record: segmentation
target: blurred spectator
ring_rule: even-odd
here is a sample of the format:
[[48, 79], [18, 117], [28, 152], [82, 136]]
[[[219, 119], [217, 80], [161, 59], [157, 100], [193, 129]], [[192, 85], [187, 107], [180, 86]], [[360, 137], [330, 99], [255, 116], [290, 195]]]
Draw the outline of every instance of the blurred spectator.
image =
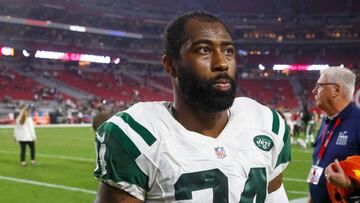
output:
[[32, 118], [30, 116], [28, 108], [25, 105], [21, 110], [19, 115], [16, 120], [16, 123], [14, 131], [14, 141], [15, 141], [19, 142], [20, 146], [20, 157], [21, 165], [24, 166], [27, 164], [25, 160], [26, 156], [26, 145], [28, 145], [30, 149], [31, 161], [31, 162], [34, 166], [36, 164], [35, 155], [35, 145], [36, 137], [34, 125]]

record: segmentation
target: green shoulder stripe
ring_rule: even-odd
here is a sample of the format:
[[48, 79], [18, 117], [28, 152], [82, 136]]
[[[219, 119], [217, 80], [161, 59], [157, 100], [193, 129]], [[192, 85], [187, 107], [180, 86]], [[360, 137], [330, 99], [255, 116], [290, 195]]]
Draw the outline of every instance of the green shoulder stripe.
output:
[[[137, 146], [133, 143], [131, 139], [127, 136], [123, 130], [121, 129], [115, 124], [111, 122], [108, 122], [105, 126], [104, 131], [109, 132], [114, 135], [117, 139], [119, 143], [130, 156], [134, 161], [141, 153]], [[108, 144], [109, 142], [105, 143]]]
[[[114, 123], [109, 122], [100, 130], [107, 133], [107, 138], [105, 143], [106, 145], [104, 159], [107, 164], [101, 163], [101, 160], [98, 160], [100, 167], [94, 172], [94, 176], [103, 180], [108, 181], [113, 181], [114, 183], [118, 183], [123, 181], [140, 186], [142, 188], [145, 190], [149, 190], [149, 179], [147, 175], [142, 171], [136, 162], [136, 158], [140, 156], [141, 152], [139, 150], [136, 146], [120, 128]], [[102, 174], [103, 168], [104, 166], [106, 170], [106, 174]], [[97, 150], [100, 150], [100, 146], [103, 144], [99, 144]]]
[[281, 164], [284, 163], [285, 163], [291, 160], [291, 148], [289, 132], [289, 128], [284, 121], [285, 129], [284, 136], [283, 134], [283, 139], [284, 145], [279, 155], [278, 156], [277, 160], [276, 167]]
[[124, 112], [120, 112], [116, 114], [116, 116], [121, 117], [124, 121], [124, 122], [128, 123], [129, 126], [142, 137], [145, 142], [150, 146], [156, 141], [156, 139], [152, 134], [151, 132], [150, 132], [143, 126], [134, 120], [128, 113]]
[[273, 132], [276, 134], [280, 133], [279, 132], [279, 117], [276, 111], [272, 109], [271, 109], [273, 117], [272, 129], [272, 133]]

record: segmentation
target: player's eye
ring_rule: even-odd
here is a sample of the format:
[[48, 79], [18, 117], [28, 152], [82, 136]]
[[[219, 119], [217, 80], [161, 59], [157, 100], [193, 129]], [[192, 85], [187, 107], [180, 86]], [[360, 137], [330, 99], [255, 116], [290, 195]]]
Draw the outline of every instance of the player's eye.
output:
[[202, 47], [198, 49], [198, 52], [202, 54], [208, 54], [212, 51], [207, 47]]
[[225, 55], [229, 56], [233, 55], [234, 51], [234, 49], [232, 48], [226, 48], [224, 51]]

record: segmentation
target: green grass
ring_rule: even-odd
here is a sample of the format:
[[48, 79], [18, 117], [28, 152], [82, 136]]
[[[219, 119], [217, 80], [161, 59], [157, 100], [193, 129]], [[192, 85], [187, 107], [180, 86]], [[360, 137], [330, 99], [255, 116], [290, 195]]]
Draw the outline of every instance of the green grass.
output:
[[[46, 183], [96, 191], [98, 181], [93, 178], [92, 173], [94, 169], [94, 163], [95, 156], [93, 140], [94, 140], [94, 134], [90, 128], [37, 128], [38, 141], [36, 145], [38, 165], [34, 167], [30, 165], [24, 167], [20, 166], [19, 155], [19, 148], [18, 143], [14, 143], [12, 139], [13, 129], [0, 129], [0, 176], [36, 181]], [[37, 203], [64, 203], [74, 203], [91, 202], [95, 199], [95, 194], [67, 190], [56, 188], [52, 188], [36, 185], [16, 182], [0, 179], [0, 202], [4, 202], [18, 203], [22, 202]], [[29, 159], [29, 153], [26, 158]], [[79, 160], [73, 160], [74, 157]]]
[[[84, 203], [92, 202], [96, 195], [91, 193], [97, 190], [98, 181], [93, 178], [92, 173], [95, 167], [94, 134], [90, 127], [73, 127], [71, 128], [36, 128], [38, 139], [36, 145], [38, 165], [34, 167], [30, 165], [24, 167], [20, 166], [19, 155], [19, 147], [18, 143], [14, 143], [12, 137], [13, 129], [4, 128], [0, 128], [0, 202], [8, 203], [20, 203], [24, 202], [31, 203]], [[307, 196], [307, 185], [305, 181], [311, 165], [311, 151], [302, 149], [293, 144], [292, 149], [292, 161], [285, 172], [284, 177], [284, 184], [290, 200]], [[14, 182], [14, 180], [4, 180], [4, 177], [8, 177], [45, 183], [87, 190], [90, 193], [77, 191], [73, 191], [60, 188], [53, 188], [21, 182]], [[27, 152], [27, 161], [29, 158], [29, 152]]]
[[294, 199], [303, 197], [307, 197], [308, 188], [308, 184], [306, 183], [306, 179], [308, 175], [309, 171], [311, 167], [311, 159], [312, 151], [308, 149], [305, 150], [296, 145], [292, 145], [292, 158], [291, 162], [288, 166], [284, 173], [284, 177], [283, 182], [288, 195], [289, 199]]

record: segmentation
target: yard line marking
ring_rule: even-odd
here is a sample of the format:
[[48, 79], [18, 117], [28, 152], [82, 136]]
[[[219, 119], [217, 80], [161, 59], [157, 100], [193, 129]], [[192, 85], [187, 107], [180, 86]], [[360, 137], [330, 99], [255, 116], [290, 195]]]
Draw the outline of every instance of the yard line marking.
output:
[[[92, 190], [84, 189], [80, 188], [72, 187], [61, 185], [53, 184], [42, 182], [29, 180], [16, 178], [3, 176], [0, 176], [0, 179], [9, 181], [23, 183], [35, 185], [52, 188], [56, 188], [73, 191], [77, 191], [86, 193], [91, 194], [97, 194], [97, 192]], [[287, 193], [296, 194], [304, 194], [305, 196], [309, 192], [291, 190], [287, 190]]]
[[303, 150], [304, 153], [313, 153], [313, 151], [311, 150]]
[[71, 187], [62, 185], [53, 184], [42, 182], [30, 180], [16, 178], [4, 176], [0, 176], [1, 181], [2, 180], [5, 180], [15, 182], [24, 183], [28, 184], [41, 186], [45, 187], [62, 189], [66, 190], [83, 192], [85, 193], [92, 194], [96, 194], [97, 192], [93, 190], [84, 189], [75, 187]]
[[301, 182], [306, 183], [306, 180], [305, 179], [291, 178], [282, 178], [286, 181], [295, 182]]
[[306, 195], [310, 193], [307, 192], [301, 191], [287, 190], [287, 193], [296, 194], [303, 194]]
[[[90, 162], [95, 162], [95, 158], [93, 159], [77, 157], [68, 156], [54, 155], [44, 154], [40, 153], [36, 153], [36, 156], [42, 157], [53, 158], [69, 160], [79, 161]], [[0, 150], [0, 153], [17, 154], [19, 154], [19, 152], [9, 151], [4, 150]]]

